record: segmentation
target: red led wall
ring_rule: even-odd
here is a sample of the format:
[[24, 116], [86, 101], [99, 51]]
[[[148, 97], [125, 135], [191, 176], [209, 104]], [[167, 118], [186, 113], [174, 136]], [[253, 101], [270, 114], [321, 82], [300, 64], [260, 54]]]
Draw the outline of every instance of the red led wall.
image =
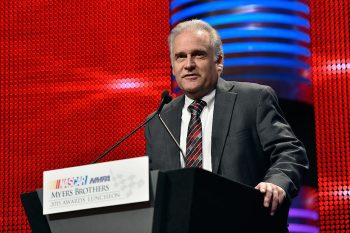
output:
[[[0, 30], [0, 91], [1, 121], [0, 208], [0, 232], [30, 232], [20, 201], [20, 193], [34, 190], [42, 186], [42, 172], [46, 170], [85, 164], [90, 162], [124, 135], [143, 121], [157, 106], [163, 89], [170, 89], [170, 65], [166, 40], [169, 29], [168, 1], [149, 1], [104, 0], [94, 1], [37, 1], [1, 1]], [[144, 155], [144, 140], [142, 129], [118, 149], [103, 161]]]
[[[44, 170], [87, 164], [138, 124], [158, 105], [159, 95], [163, 89], [170, 89], [169, 76], [170, 72], [166, 40], [169, 29], [169, 10], [168, 1], [128, 1], [124, 0], [74, 1], [0, 1], [0, 114], [0, 232], [31, 232], [20, 203], [19, 193], [41, 187], [41, 175]], [[312, 57], [314, 96], [320, 201], [320, 232], [350, 232], [350, 101], [349, 0], [328, 0], [324, 1], [310, 1], [311, 13]], [[144, 136], [140, 131], [104, 160], [112, 160], [144, 154]]]
[[350, 121], [350, 32], [349, 34], [350, 27], [349, 23], [350, 15], [350, 4], [349, 0], [329, 0], [325, 1], [310, 1], [311, 7], [312, 62], [313, 72], [313, 85], [316, 133], [318, 172], [319, 199], [320, 213], [320, 232], [350, 232]]

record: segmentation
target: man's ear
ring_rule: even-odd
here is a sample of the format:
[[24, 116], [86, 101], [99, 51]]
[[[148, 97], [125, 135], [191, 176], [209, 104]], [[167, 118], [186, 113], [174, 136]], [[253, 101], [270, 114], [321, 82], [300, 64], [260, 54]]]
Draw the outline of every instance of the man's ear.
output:
[[223, 64], [223, 55], [218, 55], [217, 62], [218, 64], [220, 64], [218, 63]]
[[217, 64], [216, 63], [217, 70], [220, 76], [221, 72], [222, 74], [223, 68], [223, 56], [221, 55], [219, 55], [216, 62]]
[[223, 64], [217, 64], [217, 70], [219, 74], [220, 76], [223, 70]]

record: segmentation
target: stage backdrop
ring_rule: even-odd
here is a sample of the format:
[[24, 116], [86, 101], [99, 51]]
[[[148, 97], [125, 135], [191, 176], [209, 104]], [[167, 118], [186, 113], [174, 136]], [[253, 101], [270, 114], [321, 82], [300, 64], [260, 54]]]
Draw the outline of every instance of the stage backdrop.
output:
[[[0, 232], [30, 232], [19, 197], [20, 193], [33, 190], [42, 186], [42, 172], [46, 170], [88, 164], [116, 141], [143, 121], [158, 105], [162, 89], [170, 89], [170, 66], [166, 40], [169, 29], [169, 6], [167, 1], [128, 1], [124, 0], [74, 1], [38, 1], [1, 1], [0, 57], [1, 113], [0, 218]], [[118, 149], [107, 157], [104, 161], [145, 155], [142, 129]]]
[[[169, 2], [156, 0], [150, 1], [103, 0], [95, 1], [41, 1], [6, 1], [0, 1], [0, 106], [1, 110], [0, 123], [0, 232], [31, 232], [19, 200], [19, 193], [41, 187], [43, 170], [87, 164], [142, 121], [157, 106], [162, 89], [170, 89], [170, 64], [167, 51], [166, 36], [170, 27]], [[315, 111], [320, 195], [320, 232], [349, 232], [350, 162], [349, 127], [350, 123], [349, 40], [349, 0], [328, 0], [324, 1], [310, 1], [311, 29], [312, 75]], [[103, 161], [144, 155], [144, 136], [139, 132]], [[285, 3], [296, 1], [274, 1]], [[303, 120], [304, 114], [297, 117]], [[310, 129], [305, 128], [306, 135]], [[309, 232], [316, 232], [311, 228]]]

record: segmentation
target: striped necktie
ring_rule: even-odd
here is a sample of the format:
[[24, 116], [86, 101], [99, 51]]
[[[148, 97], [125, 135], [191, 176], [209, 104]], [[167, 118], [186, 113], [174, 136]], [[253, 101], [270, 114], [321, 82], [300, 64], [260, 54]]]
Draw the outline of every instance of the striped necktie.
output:
[[200, 101], [194, 101], [188, 108], [191, 114], [190, 123], [189, 121], [188, 129], [186, 145], [186, 162], [185, 160], [186, 167], [202, 167], [202, 126], [201, 122], [200, 115], [203, 109], [206, 105], [206, 102], [202, 100], [198, 100]]

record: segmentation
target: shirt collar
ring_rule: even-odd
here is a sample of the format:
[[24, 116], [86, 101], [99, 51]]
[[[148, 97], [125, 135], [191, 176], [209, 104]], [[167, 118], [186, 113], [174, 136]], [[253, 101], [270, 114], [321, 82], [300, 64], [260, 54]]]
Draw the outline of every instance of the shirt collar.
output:
[[[215, 88], [214, 90], [213, 90], [208, 94], [206, 96], [202, 97], [202, 100], [206, 102], [207, 104], [207, 106], [209, 110], [213, 107], [215, 98], [216, 90]], [[184, 108], [187, 109], [188, 109], [188, 107], [194, 100], [185, 95], [185, 101]]]

